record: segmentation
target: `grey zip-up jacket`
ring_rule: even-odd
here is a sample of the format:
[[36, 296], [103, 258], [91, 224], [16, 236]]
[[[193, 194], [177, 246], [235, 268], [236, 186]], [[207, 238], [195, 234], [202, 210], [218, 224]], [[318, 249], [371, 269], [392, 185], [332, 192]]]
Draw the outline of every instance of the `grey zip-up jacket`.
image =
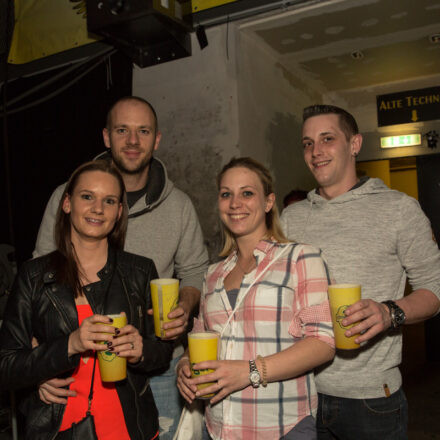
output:
[[[146, 195], [142, 197], [130, 208], [127, 235], [124, 250], [136, 254], [151, 258], [155, 263], [159, 276], [163, 278], [170, 278], [174, 275], [181, 280], [180, 286], [191, 286], [202, 290], [203, 276], [208, 264], [208, 255], [204, 245], [202, 231], [193, 205], [189, 197], [175, 186], [168, 178], [165, 166], [159, 159], [154, 158], [151, 162]], [[39, 231], [33, 257], [41, 256], [55, 250], [54, 229], [56, 213], [65, 185], [64, 183], [54, 191], [47, 205]], [[97, 159], [110, 159], [110, 155], [106, 152], [97, 157]]]
[[[362, 298], [371, 298], [378, 302], [391, 299], [396, 300], [403, 296], [407, 276], [414, 290], [421, 288], [431, 290], [440, 300], [440, 252], [432, 237], [430, 222], [422, 211], [417, 201], [403, 193], [388, 188], [380, 179], [371, 178], [362, 185], [331, 200], [324, 199], [314, 190], [309, 193], [307, 199], [289, 206], [282, 213], [282, 224], [288, 238], [321, 248], [329, 267], [332, 278], [338, 283], [354, 283], [362, 285]], [[398, 367], [401, 361], [402, 337], [400, 332], [392, 333], [386, 332], [370, 340], [359, 349], [345, 353], [339, 350], [332, 363], [317, 373], [316, 380], [318, 392], [344, 398], [376, 398], [385, 396], [384, 383], [388, 386], [392, 394], [401, 387], [401, 377]]]

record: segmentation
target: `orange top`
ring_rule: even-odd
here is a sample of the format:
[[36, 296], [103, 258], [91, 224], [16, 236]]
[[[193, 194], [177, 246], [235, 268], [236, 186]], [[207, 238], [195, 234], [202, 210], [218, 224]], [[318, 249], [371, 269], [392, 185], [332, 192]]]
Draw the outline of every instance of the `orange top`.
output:
[[[99, 439], [106, 440], [129, 440], [130, 438], [127, 430], [121, 405], [114, 383], [102, 382], [101, 379], [98, 365], [96, 365], [91, 412], [94, 417], [96, 432]], [[88, 397], [90, 389], [94, 358], [92, 352], [82, 354], [79, 365], [71, 376], [76, 380], [70, 385], [70, 389], [77, 391], [77, 396], [68, 398], [60, 430], [61, 431], [65, 430], [71, 427], [72, 423], [76, 423], [85, 417], [88, 405]], [[78, 319], [80, 326], [84, 319], [93, 315], [92, 308], [88, 305], [77, 305]]]

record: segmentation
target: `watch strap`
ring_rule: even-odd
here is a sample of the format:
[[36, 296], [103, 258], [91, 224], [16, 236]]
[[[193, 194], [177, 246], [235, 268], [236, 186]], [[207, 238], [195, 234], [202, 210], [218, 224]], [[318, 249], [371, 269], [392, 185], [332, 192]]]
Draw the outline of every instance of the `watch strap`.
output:
[[249, 367], [250, 371], [249, 378], [251, 384], [254, 388], [258, 388], [260, 386], [261, 382], [261, 376], [257, 367], [256, 364], [255, 360], [249, 360]]
[[387, 306], [390, 312], [391, 324], [391, 329], [396, 329], [400, 327], [404, 322], [406, 318], [404, 311], [394, 302], [396, 301], [389, 300], [381, 302]]

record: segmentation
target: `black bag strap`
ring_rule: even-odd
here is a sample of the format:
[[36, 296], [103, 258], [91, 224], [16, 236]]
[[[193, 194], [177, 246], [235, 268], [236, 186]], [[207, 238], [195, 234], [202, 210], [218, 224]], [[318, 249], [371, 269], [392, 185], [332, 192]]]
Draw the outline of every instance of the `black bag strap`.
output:
[[[86, 416], [89, 416], [91, 413], [91, 407], [93, 396], [93, 391], [95, 371], [96, 367], [97, 353], [98, 352], [94, 351], [94, 360], [92, 373], [90, 389], [88, 399], [88, 407], [86, 412]], [[114, 267], [108, 284], [105, 291], [102, 309], [102, 314], [104, 314], [108, 295], [108, 293], [113, 282], [114, 275], [116, 271], [116, 253], [115, 251]]]
[[97, 356], [97, 352], [95, 350], [94, 355], [94, 361], [92, 375], [90, 389], [88, 399], [88, 407], [86, 412], [86, 416], [89, 416], [91, 413], [91, 407], [93, 396], [93, 390], [94, 380], [96, 365]]

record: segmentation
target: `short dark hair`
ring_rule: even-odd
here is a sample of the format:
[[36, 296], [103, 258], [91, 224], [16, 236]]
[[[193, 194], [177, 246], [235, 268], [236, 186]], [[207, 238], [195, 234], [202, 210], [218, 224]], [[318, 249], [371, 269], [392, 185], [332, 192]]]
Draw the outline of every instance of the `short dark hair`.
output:
[[283, 206], [286, 207], [291, 203], [303, 200], [307, 198], [308, 192], [304, 190], [296, 189], [298, 190], [293, 190], [291, 191], [287, 194], [286, 195], [283, 200]]
[[127, 102], [132, 101], [140, 103], [146, 105], [150, 109], [153, 114], [154, 122], [154, 128], [156, 132], [158, 129], [158, 123], [157, 114], [153, 106], [146, 100], [140, 97], [136, 96], [127, 96], [120, 98], [114, 102], [108, 111], [106, 119], [106, 128], [109, 129], [111, 128], [112, 116], [112, 112], [117, 105], [123, 102]]
[[71, 241], [71, 222], [70, 215], [63, 210], [63, 206], [65, 198], [72, 195], [77, 185], [80, 176], [87, 172], [100, 171], [114, 176], [118, 182], [120, 193], [119, 202], [122, 203], [122, 212], [113, 229], [108, 236], [108, 240], [109, 246], [119, 250], [123, 250], [128, 222], [128, 208], [124, 182], [120, 173], [112, 163], [104, 160], [98, 160], [85, 163], [77, 168], [72, 174], [63, 192], [57, 211], [55, 226], [55, 240], [58, 252], [55, 256], [55, 269], [57, 273], [57, 278], [62, 284], [66, 284], [70, 286], [74, 292], [75, 298], [81, 290], [81, 285], [79, 275], [79, 269], [76, 262], [75, 253]]
[[350, 113], [343, 109], [339, 107], [331, 105], [316, 104], [308, 107], [304, 108], [303, 113], [303, 122], [312, 117], [325, 114], [334, 114], [338, 115], [341, 130], [343, 131], [348, 141], [353, 136], [359, 133], [358, 125], [354, 117]]

